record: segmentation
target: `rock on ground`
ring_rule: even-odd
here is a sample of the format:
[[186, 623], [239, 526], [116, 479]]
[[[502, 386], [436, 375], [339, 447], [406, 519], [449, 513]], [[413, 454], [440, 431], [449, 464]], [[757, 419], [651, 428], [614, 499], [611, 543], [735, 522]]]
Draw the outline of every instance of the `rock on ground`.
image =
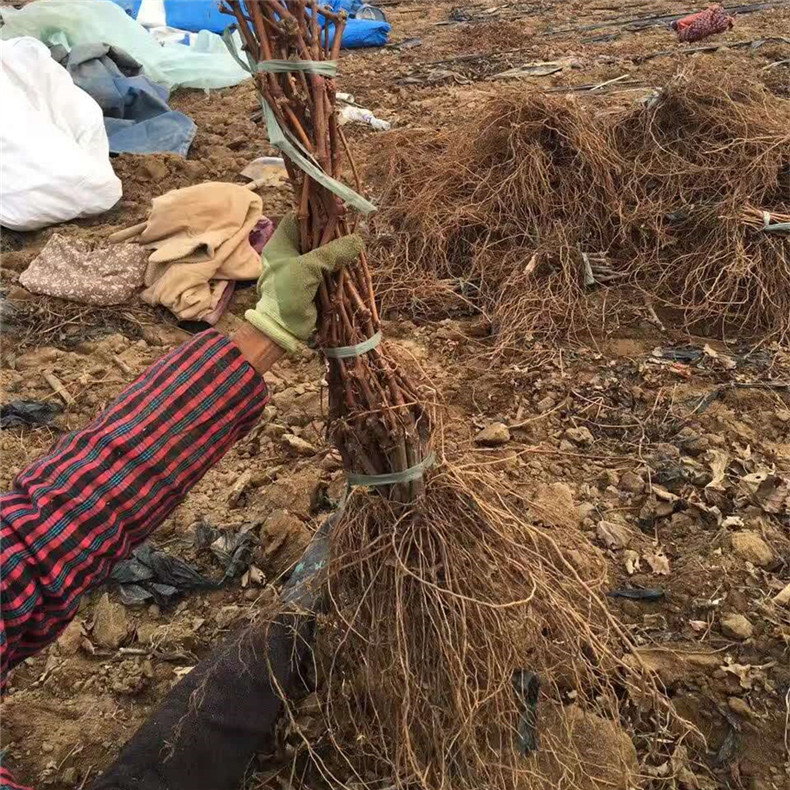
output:
[[540, 486], [533, 501], [534, 508], [539, 519], [550, 526], [561, 527], [577, 526], [579, 522], [579, 513], [572, 490], [566, 483], [556, 482], [551, 484]]
[[580, 427], [568, 428], [565, 432], [565, 437], [575, 444], [584, 447], [588, 447], [592, 445], [594, 441], [594, 437], [590, 430], [585, 426], [578, 426]]
[[732, 546], [735, 553], [742, 558], [758, 566], [765, 566], [770, 565], [773, 561], [775, 556], [773, 551], [763, 538], [757, 533], [752, 531], [741, 531], [732, 534]]
[[721, 630], [724, 635], [732, 638], [741, 639], [747, 639], [751, 637], [754, 629], [750, 621], [744, 615], [735, 613], [723, 616], [720, 622]]
[[631, 540], [631, 531], [624, 525], [609, 521], [600, 521], [597, 527], [597, 536], [609, 549], [622, 549], [627, 547]]
[[510, 439], [510, 432], [507, 426], [500, 422], [496, 422], [489, 425], [478, 433], [475, 437], [475, 443], [487, 446], [497, 446], [507, 443]]
[[117, 649], [127, 634], [127, 617], [125, 609], [121, 604], [110, 601], [108, 593], [104, 593], [100, 598], [95, 609], [92, 637], [93, 641], [99, 645], [113, 649]]
[[577, 790], [630, 790], [634, 785], [639, 769], [636, 748], [627, 733], [615, 722], [599, 717], [576, 706], [564, 708], [546, 708], [540, 713], [543, 730], [552, 734], [551, 750], [539, 751], [535, 756], [537, 773], [541, 778], [541, 790], [563, 786], [571, 786]]

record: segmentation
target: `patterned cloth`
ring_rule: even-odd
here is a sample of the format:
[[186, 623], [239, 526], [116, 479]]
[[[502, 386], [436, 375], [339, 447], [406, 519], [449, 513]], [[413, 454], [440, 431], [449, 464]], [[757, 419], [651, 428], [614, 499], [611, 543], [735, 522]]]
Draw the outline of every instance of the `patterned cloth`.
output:
[[677, 32], [678, 40], [682, 42], [692, 42], [699, 41], [709, 36], [725, 32], [734, 25], [735, 17], [726, 14], [721, 4], [713, 4], [703, 11], [685, 17], [672, 23], [671, 27]]
[[143, 284], [147, 264], [145, 251], [137, 245], [129, 244], [114, 245], [106, 248], [93, 249], [89, 243], [55, 233], [19, 279], [21, 286], [34, 293], [44, 294], [87, 304], [102, 306], [126, 303], [133, 297]]
[[[0, 498], [0, 559], [3, 571], [0, 583], [0, 678], [4, 689], [9, 669], [55, 640], [75, 615], [82, 594], [106, 580], [114, 564], [125, 557], [174, 511], [189, 491], [238, 439], [246, 434], [259, 417], [268, 398], [265, 382], [251, 367], [234, 343], [215, 330], [208, 330], [160, 359], [129, 386], [105, 412], [84, 429], [64, 436], [50, 452], [23, 471], [14, 482], [13, 490]], [[0, 775], [0, 787], [18, 788], [5, 768]]]

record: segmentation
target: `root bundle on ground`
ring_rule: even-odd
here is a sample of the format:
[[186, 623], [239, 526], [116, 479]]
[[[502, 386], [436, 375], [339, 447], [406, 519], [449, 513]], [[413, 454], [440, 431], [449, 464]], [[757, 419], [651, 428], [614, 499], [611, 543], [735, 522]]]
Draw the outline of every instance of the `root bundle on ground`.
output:
[[675, 76], [656, 96], [625, 109], [597, 113], [590, 103], [511, 89], [492, 99], [482, 117], [442, 134], [394, 133], [386, 171], [378, 173], [384, 188], [376, 230], [389, 238], [377, 274], [380, 295], [388, 306], [436, 313], [465, 305], [486, 312], [494, 323], [500, 348], [511, 346], [535, 331], [573, 332], [603, 322], [620, 297], [613, 285], [634, 285], [656, 302], [682, 310], [687, 321], [715, 322], [719, 331], [733, 325], [747, 332], [783, 338], [790, 332], [790, 236], [764, 230], [764, 212], [776, 222], [790, 211], [790, 104], [758, 86], [698, 66]]

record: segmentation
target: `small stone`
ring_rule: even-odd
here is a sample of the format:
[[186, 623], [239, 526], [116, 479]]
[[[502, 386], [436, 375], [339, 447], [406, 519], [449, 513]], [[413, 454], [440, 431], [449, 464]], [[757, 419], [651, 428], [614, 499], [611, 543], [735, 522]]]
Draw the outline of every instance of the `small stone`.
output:
[[655, 456], [661, 459], [671, 459], [680, 457], [680, 450], [675, 445], [668, 443], [657, 443], [655, 446]]
[[482, 316], [479, 316], [466, 324], [465, 330], [467, 337], [480, 338], [487, 337], [491, 334], [492, 326], [491, 321]]
[[586, 426], [577, 426], [579, 427], [569, 428], [564, 432], [564, 436], [569, 440], [577, 445], [584, 447], [590, 447], [594, 442], [594, 437], [590, 431]]
[[198, 179], [206, 175], [207, 170], [206, 166], [202, 162], [195, 160], [184, 160], [181, 164], [181, 168], [187, 176], [193, 179]]
[[620, 477], [619, 486], [620, 490], [638, 494], [643, 493], [645, 489], [645, 483], [640, 476], [632, 471], [627, 471]]
[[741, 531], [733, 534], [731, 539], [733, 551], [741, 558], [748, 561], [757, 566], [763, 567], [771, 564], [774, 560], [775, 555], [772, 549], [758, 533], [753, 531]]
[[783, 590], [778, 593], [773, 599], [773, 602], [778, 605], [790, 607], [790, 583], [788, 583]]
[[234, 605], [223, 606], [215, 615], [215, 620], [219, 628], [225, 629], [233, 623], [240, 615], [242, 611], [241, 607]]
[[745, 616], [736, 613], [727, 615], [722, 618], [720, 624], [722, 633], [726, 636], [739, 639], [747, 639], [751, 637], [753, 633], [753, 626]]
[[262, 431], [265, 436], [274, 439], [280, 439], [288, 433], [288, 429], [284, 426], [278, 423], [271, 422], [266, 424]]
[[666, 617], [660, 613], [643, 614], [643, 625], [646, 630], [661, 631], [665, 631], [667, 628], [667, 624]]
[[753, 718], [753, 712], [746, 701], [739, 697], [733, 697], [728, 697], [728, 705], [731, 710], [745, 718]]
[[338, 452], [332, 449], [322, 460], [320, 463], [320, 468], [327, 471], [335, 471], [342, 468], [342, 460]]
[[580, 523], [584, 522], [588, 518], [596, 511], [596, 505], [591, 502], [584, 502], [579, 505], [576, 510], [577, 514], [577, 518]]
[[504, 423], [496, 422], [489, 425], [478, 433], [475, 438], [475, 443], [487, 446], [496, 446], [504, 444], [510, 441], [510, 431]]
[[58, 651], [63, 655], [75, 655], [79, 650], [84, 636], [82, 621], [74, 619], [66, 628], [57, 640]]
[[580, 520], [572, 489], [562, 481], [546, 485], [541, 485], [538, 489], [534, 498], [534, 505], [538, 518], [547, 525], [558, 527], [567, 527], [578, 526]]
[[536, 404], [536, 408], [538, 413], [542, 414], [547, 412], [551, 410], [555, 405], [555, 401], [553, 397], [549, 395], [543, 398]]
[[152, 156], [148, 156], [143, 159], [141, 164], [143, 171], [148, 175], [151, 180], [156, 182], [161, 181], [169, 175], [168, 167], [162, 161]]
[[629, 545], [631, 538], [631, 531], [624, 525], [608, 521], [600, 521], [597, 527], [597, 537], [610, 549], [621, 549], [625, 548]]
[[302, 520], [292, 513], [284, 509], [274, 511], [268, 516], [260, 530], [260, 545], [256, 550], [255, 556], [256, 564], [263, 572], [266, 578], [275, 578], [289, 569], [297, 562], [310, 541], [311, 534]]
[[298, 454], [304, 456], [313, 456], [318, 452], [317, 448], [305, 440], [293, 434], [284, 434], [281, 441], [293, 450]]
[[108, 594], [104, 593], [100, 598], [95, 608], [94, 623], [92, 631], [92, 637], [97, 644], [113, 649], [117, 649], [127, 634], [127, 623], [126, 612], [123, 606], [110, 600]]

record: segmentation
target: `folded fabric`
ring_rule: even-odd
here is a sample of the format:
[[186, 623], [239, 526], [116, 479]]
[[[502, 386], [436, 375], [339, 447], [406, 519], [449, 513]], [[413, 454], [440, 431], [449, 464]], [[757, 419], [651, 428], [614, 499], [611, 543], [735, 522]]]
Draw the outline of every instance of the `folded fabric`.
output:
[[77, 45], [69, 52], [62, 44], [52, 47], [53, 57], [67, 69], [75, 84], [95, 99], [104, 115], [111, 153], [136, 153], [141, 154], [171, 152], [185, 157], [198, 129], [193, 120], [180, 112], [171, 110], [167, 103], [169, 91], [141, 74], [142, 65], [122, 49], [102, 43], [95, 42]]
[[[226, 285], [220, 281], [257, 279], [262, 271], [260, 257], [251, 246], [248, 236], [262, 215], [262, 199], [250, 190], [236, 184], [208, 182], [203, 184], [169, 192], [153, 200], [148, 220], [134, 229], [135, 241], [151, 251], [145, 275], [146, 290], [141, 294], [142, 299], [152, 305], [163, 304], [181, 320], [202, 318], [216, 308]], [[130, 239], [130, 231], [121, 231], [110, 239]]]
[[675, 21], [671, 23], [672, 29], [676, 31], [678, 40], [682, 42], [694, 42], [702, 40], [712, 35], [725, 32], [734, 26], [735, 17], [728, 15], [720, 4], [713, 4], [704, 10]]
[[124, 244], [95, 249], [87, 242], [55, 233], [19, 279], [20, 284], [30, 292], [58, 297], [85, 304], [104, 306], [128, 302], [143, 284], [146, 262], [145, 252], [138, 245]]

